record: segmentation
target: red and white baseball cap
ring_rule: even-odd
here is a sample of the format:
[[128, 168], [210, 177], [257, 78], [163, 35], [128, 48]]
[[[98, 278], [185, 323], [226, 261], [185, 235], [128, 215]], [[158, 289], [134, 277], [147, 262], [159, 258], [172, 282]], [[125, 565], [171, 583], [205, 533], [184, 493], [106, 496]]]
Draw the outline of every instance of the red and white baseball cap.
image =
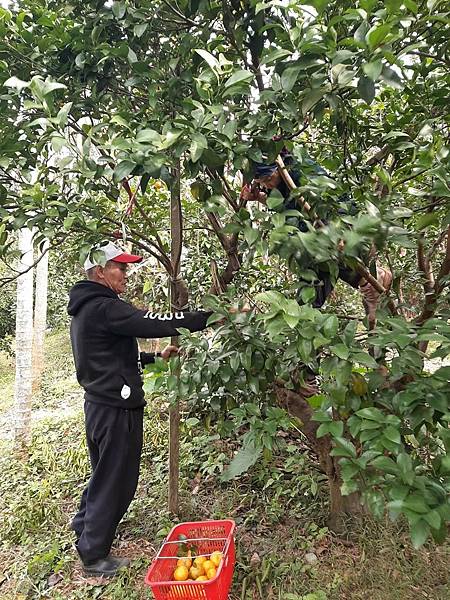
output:
[[142, 261], [143, 256], [133, 255], [125, 252], [112, 242], [108, 242], [107, 244], [94, 247], [91, 252], [91, 256], [88, 256], [84, 263], [84, 270], [86, 271], [98, 265], [102, 264], [100, 257], [96, 259], [92, 256], [95, 251], [101, 251], [104, 255], [103, 261], [112, 261], [120, 263], [136, 263]]

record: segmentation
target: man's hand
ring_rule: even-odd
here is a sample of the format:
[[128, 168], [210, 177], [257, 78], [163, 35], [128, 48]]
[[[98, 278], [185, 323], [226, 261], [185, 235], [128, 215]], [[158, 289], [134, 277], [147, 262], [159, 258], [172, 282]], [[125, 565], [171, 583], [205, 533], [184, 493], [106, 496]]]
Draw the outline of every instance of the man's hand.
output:
[[264, 204], [266, 203], [267, 196], [268, 195], [258, 189], [253, 188], [248, 184], [246, 184], [242, 187], [240, 196], [242, 200], [249, 201], [256, 201], [260, 202]]
[[168, 360], [173, 356], [177, 355], [179, 353], [180, 349], [177, 347], [172, 345], [168, 345], [162, 350], [161, 355], [162, 358], [167, 361]]
[[246, 304], [240, 308], [233, 306], [230, 308], [229, 312], [230, 314], [243, 313], [247, 313], [251, 311], [251, 307], [247, 304]]

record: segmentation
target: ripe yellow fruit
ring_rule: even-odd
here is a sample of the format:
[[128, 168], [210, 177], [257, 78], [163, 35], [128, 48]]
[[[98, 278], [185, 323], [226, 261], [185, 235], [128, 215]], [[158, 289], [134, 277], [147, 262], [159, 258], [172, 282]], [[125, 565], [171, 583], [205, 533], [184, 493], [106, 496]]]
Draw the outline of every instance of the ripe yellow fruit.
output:
[[203, 564], [202, 566], [203, 566], [205, 573], [207, 573], [209, 569], [214, 568], [215, 568], [215, 564], [210, 560], [206, 560]]
[[206, 571], [206, 575], [208, 579], [209, 580], [213, 579], [216, 575], [217, 571], [215, 567], [211, 567]]
[[202, 566], [198, 567], [196, 567], [195, 565], [191, 567], [189, 571], [189, 574], [192, 579], [196, 580], [205, 573], [203, 568]]
[[199, 576], [196, 580], [197, 582], [204, 581], [208, 581], [208, 577], [204, 575]]
[[205, 556], [199, 556], [194, 559], [194, 566], [199, 567], [203, 565], [206, 561], [207, 560]]
[[188, 579], [189, 575], [189, 571], [187, 567], [185, 566], [178, 566], [175, 570], [173, 576], [174, 580], [177, 581], [185, 581]]
[[177, 562], [177, 566], [185, 566], [189, 570], [192, 565], [192, 560], [189, 558], [179, 558]]
[[222, 559], [222, 553], [218, 551], [216, 551], [212, 553], [210, 557], [210, 561], [214, 564], [216, 568], [218, 568]]

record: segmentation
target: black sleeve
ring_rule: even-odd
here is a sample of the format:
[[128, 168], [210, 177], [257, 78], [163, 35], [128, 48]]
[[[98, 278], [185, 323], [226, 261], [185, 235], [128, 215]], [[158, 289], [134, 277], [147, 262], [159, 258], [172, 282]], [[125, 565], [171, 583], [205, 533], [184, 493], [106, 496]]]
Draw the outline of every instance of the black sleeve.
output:
[[140, 352], [140, 363], [142, 367], [144, 367], [149, 364], [153, 364], [155, 362], [155, 358], [161, 356], [161, 353], [155, 353], [151, 352], [151, 353], [144, 352]]
[[107, 329], [113, 333], [120, 335], [144, 338], [160, 338], [180, 335], [177, 328], [185, 328], [193, 332], [205, 329], [207, 320], [212, 313], [203, 311], [166, 313], [156, 313], [152, 311], [141, 310], [134, 307], [128, 303], [118, 299], [108, 299], [105, 303], [105, 314]]

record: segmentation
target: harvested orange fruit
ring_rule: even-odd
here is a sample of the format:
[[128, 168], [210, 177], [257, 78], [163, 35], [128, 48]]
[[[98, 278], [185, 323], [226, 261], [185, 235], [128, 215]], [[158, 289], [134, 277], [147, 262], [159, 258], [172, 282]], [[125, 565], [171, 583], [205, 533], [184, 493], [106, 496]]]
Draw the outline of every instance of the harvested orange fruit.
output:
[[173, 576], [174, 580], [177, 581], [185, 581], [188, 579], [189, 575], [189, 571], [187, 567], [185, 566], [178, 566], [175, 570]]
[[222, 559], [222, 553], [218, 551], [216, 551], [212, 553], [210, 557], [210, 561], [214, 563], [215, 567], [218, 568]]
[[195, 580], [198, 582], [203, 581], [201, 582], [205, 581], [208, 581], [208, 577], [204, 575], [200, 576]]
[[190, 577], [192, 577], [192, 579], [197, 580], [198, 578], [199, 577], [205, 574], [205, 572], [202, 566], [201, 567], [197, 567], [194, 565], [190, 568], [189, 573]]
[[207, 573], [209, 569], [214, 568], [215, 568], [215, 564], [210, 560], [206, 560], [203, 564], [202, 566], [203, 566], [205, 573]]
[[199, 556], [194, 559], [194, 566], [198, 567], [202, 566], [205, 561], [206, 563], [207, 558], [204, 556]]
[[177, 562], [177, 566], [185, 566], [189, 570], [192, 565], [192, 560], [189, 558], [179, 558]]
[[211, 567], [206, 571], [206, 575], [208, 579], [209, 580], [213, 579], [216, 575], [217, 571], [215, 567]]

